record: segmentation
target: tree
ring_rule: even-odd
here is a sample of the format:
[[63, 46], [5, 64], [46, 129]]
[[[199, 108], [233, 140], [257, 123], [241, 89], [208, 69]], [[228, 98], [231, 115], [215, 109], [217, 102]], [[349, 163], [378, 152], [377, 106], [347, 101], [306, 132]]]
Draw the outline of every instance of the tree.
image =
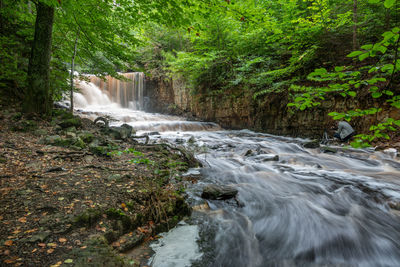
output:
[[28, 69], [27, 84], [27, 88], [23, 105], [23, 108], [26, 113], [34, 113], [46, 115], [50, 114], [52, 102], [50, 92], [50, 83], [49, 79], [50, 71], [51, 47], [52, 39], [52, 33], [54, 17], [54, 7], [42, 2], [37, 2], [37, 10], [34, 39], [32, 46]]

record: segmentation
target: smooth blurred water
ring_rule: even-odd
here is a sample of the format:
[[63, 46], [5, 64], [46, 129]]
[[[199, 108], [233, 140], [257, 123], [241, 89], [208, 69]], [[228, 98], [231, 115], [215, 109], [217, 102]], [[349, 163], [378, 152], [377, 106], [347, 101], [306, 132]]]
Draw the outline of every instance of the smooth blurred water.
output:
[[[115, 119], [114, 125], [128, 123], [141, 133], [157, 131], [160, 135], [151, 135], [151, 142], [165, 142], [178, 143], [193, 151], [204, 167], [191, 172], [200, 175], [198, 183], [187, 183], [187, 191], [190, 203], [194, 206], [206, 203], [200, 197], [203, 187], [209, 183], [231, 185], [239, 190], [237, 201], [207, 201], [209, 207], [194, 212], [192, 219], [187, 223], [196, 225], [196, 230], [182, 231], [180, 237], [168, 238], [169, 234], [176, 237], [177, 230], [165, 235], [162, 246], [169, 256], [154, 256], [161, 260], [153, 261], [153, 266], [236, 266], [400, 266], [400, 219], [398, 211], [390, 208], [400, 202], [400, 161], [382, 153], [338, 147], [338, 153], [324, 153], [319, 149], [306, 149], [301, 145], [305, 140], [268, 135], [245, 130], [237, 131], [224, 131], [215, 123], [189, 122], [182, 118], [120, 108], [112, 104], [99, 107], [93, 105], [80, 108], [89, 116], [107, 114]], [[279, 161], [269, 161], [275, 155], [279, 156]], [[193, 247], [193, 240], [197, 240], [198, 248]]]

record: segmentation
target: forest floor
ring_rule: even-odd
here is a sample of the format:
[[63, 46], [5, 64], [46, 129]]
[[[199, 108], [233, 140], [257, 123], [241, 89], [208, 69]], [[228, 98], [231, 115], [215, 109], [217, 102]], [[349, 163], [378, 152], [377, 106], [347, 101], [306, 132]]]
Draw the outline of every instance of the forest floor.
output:
[[[86, 119], [82, 119], [79, 127], [62, 128], [64, 112], [58, 112], [52, 121], [40, 120], [27, 120], [15, 108], [2, 105], [0, 120], [0, 266], [137, 266], [144, 263], [149, 257], [148, 253], [138, 254], [136, 258], [127, 259], [122, 253], [144, 242], [156, 238], [158, 233], [169, 229], [191, 212], [183, 197], [183, 188], [180, 174], [197, 163], [181, 149], [164, 144], [145, 144], [141, 142], [110, 139], [102, 133], [102, 129]], [[95, 146], [91, 146], [86, 142], [97, 142]], [[126, 154], [111, 151], [128, 151]]]

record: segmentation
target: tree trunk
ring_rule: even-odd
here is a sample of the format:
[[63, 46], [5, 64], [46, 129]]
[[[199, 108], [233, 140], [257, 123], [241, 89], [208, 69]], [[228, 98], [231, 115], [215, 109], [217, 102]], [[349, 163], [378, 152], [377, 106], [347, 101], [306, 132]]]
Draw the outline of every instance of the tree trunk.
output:
[[357, 0], [353, 0], [353, 51], [354, 51], [358, 50], [359, 44], [358, 46], [357, 31], [357, 25], [358, 21], [357, 16]]
[[35, 26], [35, 31], [28, 68], [27, 84], [27, 88], [23, 105], [24, 112], [29, 113], [35, 113], [41, 116], [46, 116], [50, 114], [52, 103], [50, 91], [50, 83], [49, 79], [50, 71], [51, 47], [53, 22], [54, 18], [54, 8], [43, 3], [39, 2], [37, 5], [37, 12]]
[[78, 40], [79, 36], [79, 32], [78, 32], [76, 37], [75, 42], [73, 54], [71, 62], [71, 66], [70, 83], [71, 86], [70, 91], [70, 112], [73, 113], [74, 103], [73, 99], [74, 81], [74, 74], [75, 64], [75, 60], [77, 49]]

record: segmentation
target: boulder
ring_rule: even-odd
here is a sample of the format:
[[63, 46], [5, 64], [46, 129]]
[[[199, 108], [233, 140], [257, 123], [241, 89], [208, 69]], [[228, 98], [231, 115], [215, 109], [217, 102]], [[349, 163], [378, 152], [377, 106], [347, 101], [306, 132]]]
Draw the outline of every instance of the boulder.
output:
[[320, 142], [317, 140], [313, 140], [308, 142], [303, 143], [303, 146], [306, 148], [319, 148], [320, 146]]
[[262, 161], [266, 162], [267, 161], [279, 161], [279, 155], [267, 154], [269, 155], [262, 155]]
[[338, 149], [326, 146], [320, 148], [321, 152], [326, 153], [337, 153]]
[[110, 135], [115, 139], [120, 140], [124, 140], [132, 136], [132, 132], [134, 135], [133, 127], [127, 124], [124, 124], [119, 127], [110, 127], [108, 130], [109, 135]]
[[219, 200], [224, 200], [228, 199], [233, 198], [237, 195], [238, 191], [238, 190], [230, 186], [222, 185], [217, 185], [211, 184], [204, 187], [203, 190], [201, 197], [206, 199]]

